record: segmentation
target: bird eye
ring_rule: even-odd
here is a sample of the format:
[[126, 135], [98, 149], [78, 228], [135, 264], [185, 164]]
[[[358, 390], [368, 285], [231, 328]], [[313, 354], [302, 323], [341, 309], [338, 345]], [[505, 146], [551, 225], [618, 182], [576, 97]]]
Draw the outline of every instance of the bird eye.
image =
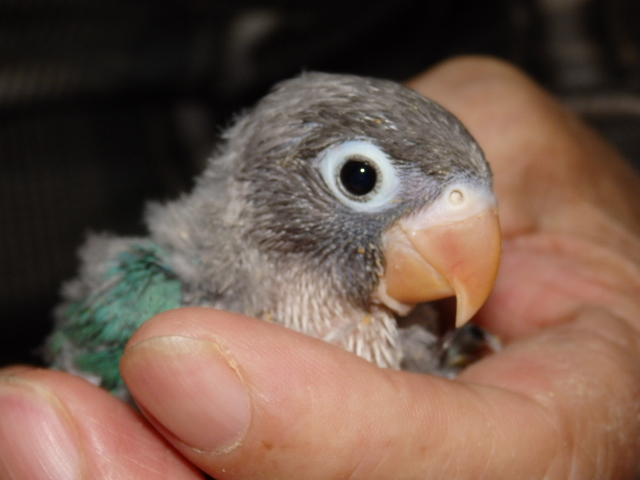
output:
[[328, 148], [319, 159], [319, 167], [324, 180], [333, 194], [344, 204], [358, 211], [374, 211], [382, 209], [393, 199], [399, 188], [399, 181], [395, 167], [387, 155], [377, 146], [367, 140], [351, 140]]
[[376, 168], [369, 163], [366, 159], [355, 157], [347, 160], [342, 166], [340, 172], [340, 181], [345, 190], [355, 196], [362, 196], [370, 193], [375, 189], [377, 180], [377, 173]]

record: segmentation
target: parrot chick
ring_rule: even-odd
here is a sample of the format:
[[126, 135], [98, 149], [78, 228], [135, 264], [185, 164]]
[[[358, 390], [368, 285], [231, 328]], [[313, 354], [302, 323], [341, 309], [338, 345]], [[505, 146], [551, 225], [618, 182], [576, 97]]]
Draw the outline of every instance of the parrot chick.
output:
[[150, 204], [146, 217], [150, 237], [120, 238], [102, 235], [92, 236], [81, 252], [83, 262], [79, 277], [64, 287], [64, 303], [56, 310], [57, 324], [48, 346], [53, 366], [79, 374], [115, 392], [126, 391], [117, 367], [127, 340], [142, 323], [159, 312], [185, 305], [209, 306], [274, 322], [342, 347], [383, 367], [436, 371], [438, 354], [419, 352], [433, 347], [434, 334], [418, 324], [401, 333], [396, 318], [408, 315], [417, 305], [447, 297], [456, 296], [456, 325], [461, 326], [479, 309], [493, 286], [500, 254], [500, 235], [490, 169], [479, 146], [453, 114], [415, 92], [391, 81], [345, 75], [309, 73], [281, 83], [227, 131], [191, 194], [165, 204]]

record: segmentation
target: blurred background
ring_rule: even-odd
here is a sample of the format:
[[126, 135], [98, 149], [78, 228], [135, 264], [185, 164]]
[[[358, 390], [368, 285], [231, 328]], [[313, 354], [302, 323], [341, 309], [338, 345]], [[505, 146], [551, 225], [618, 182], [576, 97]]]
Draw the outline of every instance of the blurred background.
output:
[[89, 231], [111, 231], [123, 234], [144, 234], [141, 218], [145, 200], [170, 199], [189, 189], [220, 133], [238, 111], [252, 105], [275, 82], [306, 70], [346, 72], [404, 80], [452, 54], [481, 53], [502, 57], [522, 67], [603, 132], [637, 165], [640, 160], [640, 2], [633, 0], [324, 0], [320, 2], [216, 0], [0, 0], [0, 365], [15, 362], [38, 363], [38, 347], [52, 327], [52, 313], [62, 281], [74, 277], [77, 266], [76, 251]]

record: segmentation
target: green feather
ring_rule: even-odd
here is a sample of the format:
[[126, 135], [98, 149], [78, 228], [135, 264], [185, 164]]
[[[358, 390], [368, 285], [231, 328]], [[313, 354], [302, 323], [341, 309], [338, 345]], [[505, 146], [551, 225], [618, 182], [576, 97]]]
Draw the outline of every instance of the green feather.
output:
[[110, 390], [120, 390], [124, 385], [119, 373], [118, 365], [126, 343], [137, 328], [154, 315], [180, 306], [182, 295], [181, 284], [166, 262], [166, 252], [159, 246], [151, 242], [131, 246], [129, 251], [119, 253], [111, 262], [105, 274], [100, 288], [86, 296], [69, 304], [64, 311], [65, 324], [54, 336], [51, 343], [54, 353], [60, 350], [63, 343], [69, 341], [82, 348], [82, 352], [74, 360], [77, 367], [85, 372], [99, 375], [102, 379], [101, 385]]

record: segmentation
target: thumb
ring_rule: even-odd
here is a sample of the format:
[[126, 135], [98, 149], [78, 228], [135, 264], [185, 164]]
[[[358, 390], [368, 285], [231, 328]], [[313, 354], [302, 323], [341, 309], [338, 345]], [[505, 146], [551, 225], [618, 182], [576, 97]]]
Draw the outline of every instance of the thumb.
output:
[[167, 312], [146, 323], [133, 337], [121, 361], [121, 373], [144, 414], [171, 443], [193, 463], [219, 480], [227, 478], [290, 478], [294, 479], [359, 478], [477, 478], [479, 473], [491, 470], [487, 462], [500, 467], [492, 478], [499, 478], [514, 460], [513, 452], [526, 452], [525, 458], [517, 458], [519, 472], [537, 472], [556, 451], [545, 412], [530, 399], [496, 388], [475, 386], [424, 375], [381, 369], [337, 347], [266, 322], [211, 309], [189, 308]]

